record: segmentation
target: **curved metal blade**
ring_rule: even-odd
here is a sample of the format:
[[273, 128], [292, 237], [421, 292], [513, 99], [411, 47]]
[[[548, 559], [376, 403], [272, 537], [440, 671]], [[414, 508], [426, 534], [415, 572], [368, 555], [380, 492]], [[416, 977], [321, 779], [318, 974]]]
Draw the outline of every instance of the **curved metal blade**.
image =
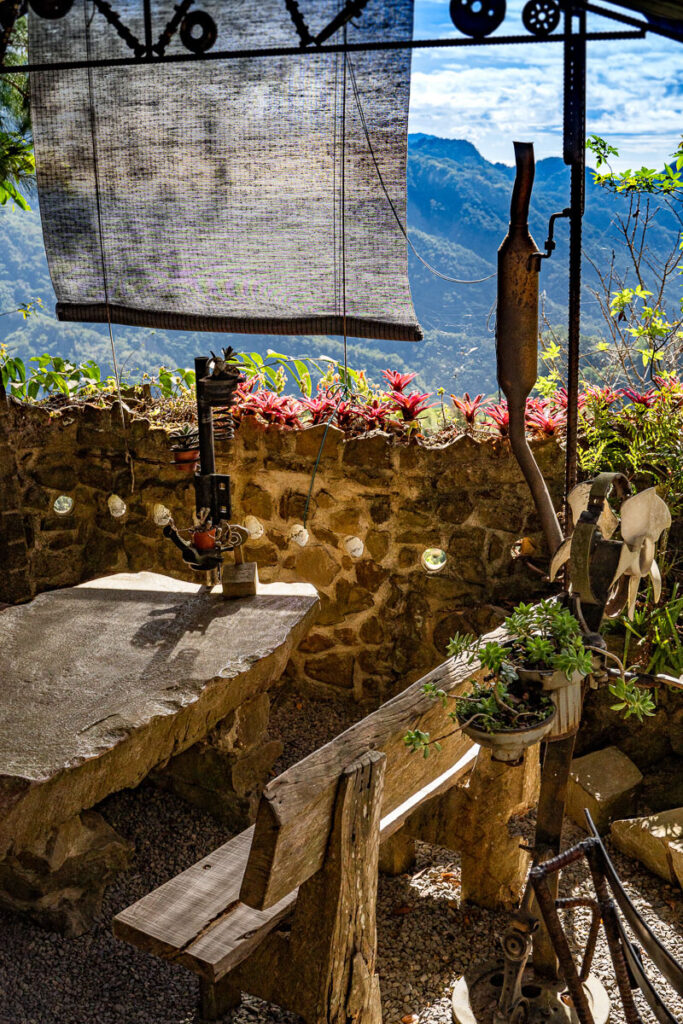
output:
[[659, 538], [662, 532], [670, 527], [672, 521], [670, 512], [666, 504], [656, 492], [655, 488], [649, 488], [625, 500], [621, 508], [621, 536], [627, 544], [634, 545], [637, 539], [643, 536], [649, 536], [655, 543]]
[[565, 539], [556, 551], [551, 559], [549, 573], [549, 578], [552, 583], [561, 567], [569, 560], [572, 538], [570, 537]]
[[632, 619], [634, 614], [640, 581], [641, 577], [638, 575], [629, 576], [628, 593], [628, 618]]
[[659, 602], [661, 596], [662, 586], [662, 582], [661, 573], [656, 560], [653, 560], [650, 570], [650, 576], [652, 583], [653, 595], [655, 603]]

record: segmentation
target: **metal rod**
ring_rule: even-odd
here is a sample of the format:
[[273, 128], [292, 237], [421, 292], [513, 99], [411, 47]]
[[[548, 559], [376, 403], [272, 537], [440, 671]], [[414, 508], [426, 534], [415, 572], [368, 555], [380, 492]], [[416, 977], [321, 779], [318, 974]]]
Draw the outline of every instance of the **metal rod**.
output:
[[[371, 52], [404, 49], [446, 48], [492, 45], [525, 44], [564, 42], [565, 36], [561, 33], [544, 37], [528, 35], [504, 36], [481, 39], [465, 38], [388, 41], [371, 41], [362, 43], [332, 44], [314, 48], [280, 47], [215, 51], [196, 54], [190, 52], [162, 56], [113, 58], [96, 61], [79, 60], [58, 62], [30, 63], [20, 65], [0, 66], [0, 74], [25, 73], [47, 71], [136, 66], [150, 64], [156, 65], [203, 61], [286, 56], [316, 56], [327, 53]], [[588, 32], [584, 38], [590, 40], [618, 40], [644, 38], [650, 26], [645, 26], [639, 31]]]
[[[565, 10], [564, 55], [564, 162], [571, 166], [568, 341], [567, 390], [568, 396], [565, 483], [565, 497], [576, 484], [577, 477], [578, 404], [580, 347], [582, 228], [585, 199], [585, 117], [586, 95], [586, 34], [585, 11], [570, 2]], [[574, 17], [579, 20], [579, 31], [574, 33]]]
[[[558, 917], [555, 901], [555, 892], [557, 888], [558, 874], [543, 876], [532, 878], [535, 895], [542, 913], [544, 929], [551, 938], [553, 946], [557, 951], [561, 965], [562, 976], [567, 986], [580, 1024], [595, 1024], [585, 991], [572, 957], [568, 942]], [[534, 968], [538, 973], [538, 966], [534, 957]]]
[[147, 57], [153, 57], [152, 23], [151, 4], [150, 0], [144, 0], [144, 20], [145, 42], [145, 52]]
[[[568, 781], [575, 741], [575, 733], [568, 737], [548, 743], [542, 767], [534, 847], [539, 851], [547, 851], [554, 857], [559, 854], [566, 801]], [[548, 930], [542, 922], [533, 937], [533, 962], [536, 973], [545, 978], [556, 979], [558, 975], [558, 962]], [[558, 876], [554, 875], [548, 882], [553, 900], [557, 897]]]
[[215, 473], [215, 455], [212, 408], [209, 402], [204, 400], [203, 391], [199, 381], [206, 376], [209, 359], [205, 357], [195, 357], [196, 386], [200, 464], [200, 474], [204, 476]]

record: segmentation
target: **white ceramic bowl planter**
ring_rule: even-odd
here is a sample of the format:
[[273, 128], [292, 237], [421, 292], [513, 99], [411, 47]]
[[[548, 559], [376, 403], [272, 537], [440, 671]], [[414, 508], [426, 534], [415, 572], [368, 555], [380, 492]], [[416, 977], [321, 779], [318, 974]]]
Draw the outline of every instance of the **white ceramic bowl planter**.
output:
[[522, 756], [525, 749], [537, 743], [550, 733], [557, 718], [557, 708], [554, 708], [543, 722], [531, 727], [524, 727], [514, 730], [495, 732], [489, 732], [471, 725], [462, 727], [462, 732], [480, 745], [491, 749], [493, 759], [497, 761], [510, 762], [518, 762]]

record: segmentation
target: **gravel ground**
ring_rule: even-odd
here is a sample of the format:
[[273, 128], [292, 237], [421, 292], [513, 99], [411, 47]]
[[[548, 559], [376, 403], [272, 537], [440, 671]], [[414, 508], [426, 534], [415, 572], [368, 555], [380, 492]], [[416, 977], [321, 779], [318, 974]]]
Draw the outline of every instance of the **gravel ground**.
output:
[[[105, 898], [101, 922], [91, 934], [69, 941], [9, 914], [0, 913], [0, 1024], [194, 1024], [196, 1020], [196, 980], [193, 974], [144, 954], [111, 937], [111, 916], [230, 838], [228, 833], [208, 816], [145, 783], [136, 790], [116, 794], [99, 807], [110, 823], [136, 846], [133, 868], [119, 877]], [[396, 878], [379, 877], [379, 961], [385, 1024], [446, 1024], [450, 1024], [450, 993], [454, 981], [472, 964], [496, 955], [496, 934], [505, 926], [506, 916], [459, 904], [459, 859], [451, 852], [420, 844], [414, 873]], [[285, 695], [274, 708], [271, 732], [286, 741], [279, 771], [347, 727], [360, 713], [359, 709]], [[683, 902], [682, 895], [616, 852], [613, 859], [633, 900], [670, 949], [683, 961]], [[298, 1018], [247, 996], [232, 1020], [237, 1024], [296, 1024]], [[615, 988], [604, 939], [600, 940], [593, 968], [613, 996]], [[564, 875], [565, 894], [587, 891], [587, 873], [580, 865]], [[585, 936], [588, 914], [577, 910], [573, 923], [578, 940]], [[669, 994], [671, 1008], [683, 1020], [683, 1001]], [[611, 1021], [621, 1024], [624, 1016], [615, 1000]], [[582, 834], [568, 827], [564, 843], [571, 844]]]

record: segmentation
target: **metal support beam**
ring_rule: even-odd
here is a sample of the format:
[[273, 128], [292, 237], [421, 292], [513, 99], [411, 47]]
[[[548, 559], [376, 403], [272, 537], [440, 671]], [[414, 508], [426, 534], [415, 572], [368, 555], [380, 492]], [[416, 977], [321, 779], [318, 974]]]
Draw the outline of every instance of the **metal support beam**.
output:
[[[160, 56], [152, 56], [113, 58], [91, 61], [81, 60], [35, 63], [11, 66], [0, 66], [0, 74], [43, 71], [134, 66], [149, 64], [157, 65], [203, 61], [290, 56], [318, 56], [325, 53], [346, 53], [382, 51], [404, 49], [429, 49], [488, 46], [518, 44], [558, 43], [565, 41], [564, 33], [555, 33], [548, 36], [537, 36], [526, 34], [480, 38], [459, 37], [453, 38], [390, 41], [376, 40], [359, 43], [344, 43], [302, 48], [297, 46], [211, 51], [199, 54], [187, 52]], [[586, 40], [608, 40], [643, 39], [650, 27], [643, 23], [642, 29], [586, 33]]]
[[565, 496], [576, 483], [577, 475], [578, 400], [580, 343], [582, 227], [585, 199], [585, 168], [586, 50], [586, 16], [581, 7], [569, 1], [565, 10], [564, 59], [564, 162], [571, 167], [569, 281], [568, 347], [567, 390], [568, 394]]

